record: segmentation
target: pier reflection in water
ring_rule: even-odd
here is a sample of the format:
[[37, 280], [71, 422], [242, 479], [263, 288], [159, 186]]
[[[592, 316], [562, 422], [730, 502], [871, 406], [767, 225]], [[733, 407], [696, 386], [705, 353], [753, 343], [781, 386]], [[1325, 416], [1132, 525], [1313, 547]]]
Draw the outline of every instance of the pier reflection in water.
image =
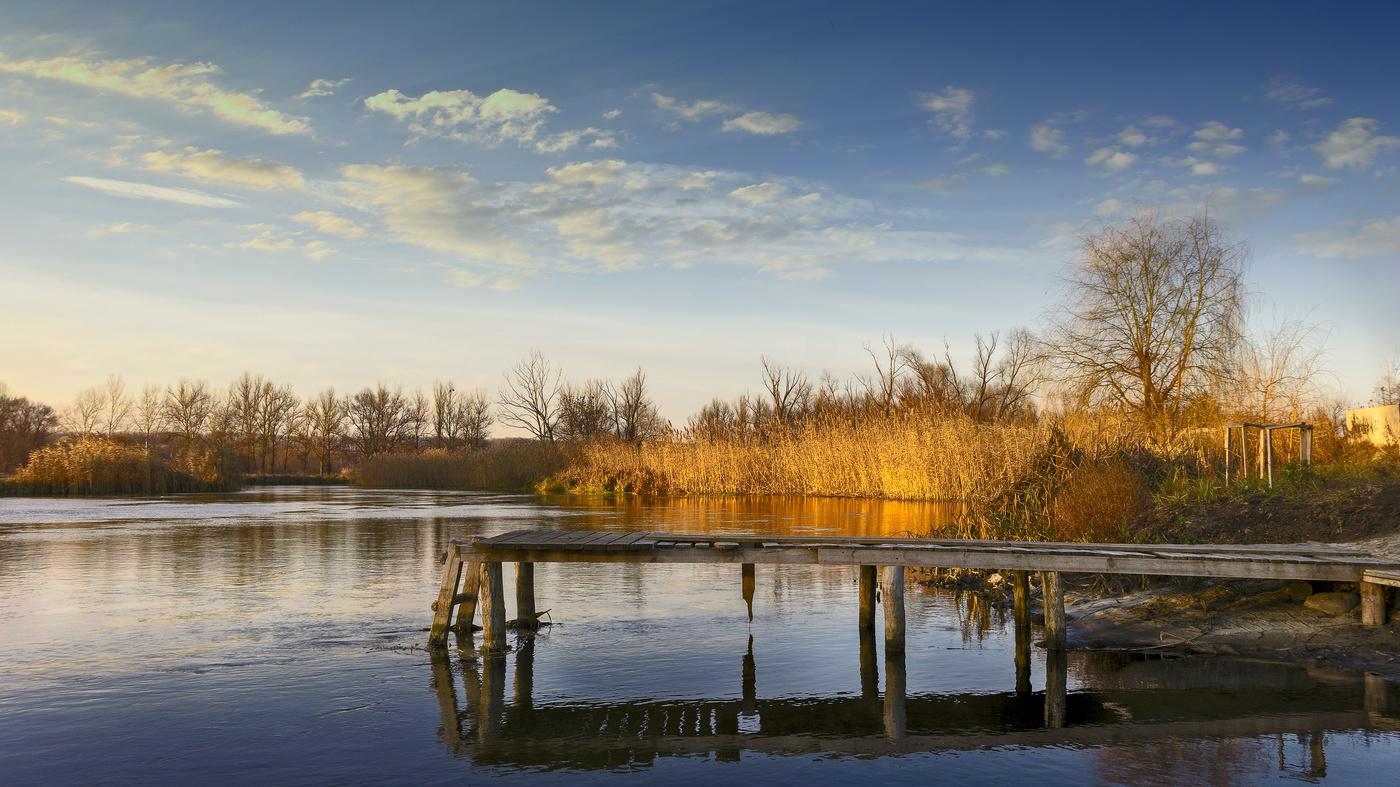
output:
[[[1113, 746], [1100, 764], [1105, 778], [1150, 783], [1174, 761], [1190, 761], [1194, 770], [1242, 767], [1254, 771], [1261, 741], [1276, 740], [1280, 768], [1314, 776], [1326, 775], [1324, 743], [1329, 732], [1400, 730], [1400, 699], [1385, 680], [1342, 670], [1312, 670], [1227, 660], [1167, 659], [1108, 653], [1046, 653], [1045, 691], [1029, 691], [1030, 652], [1018, 653], [1014, 690], [994, 693], [908, 695], [904, 653], [889, 653], [883, 661], [883, 692], [872, 633], [864, 632], [860, 644], [860, 695], [760, 698], [752, 635], [737, 665], [738, 699], [650, 700], [535, 704], [532, 696], [536, 651], [534, 638], [522, 638], [510, 655], [478, 656], [469, 637], [459, 636], [457, 649], [432, 654], [433, 684], [441, 713], [443, 741], [449, 751], [479, 764], [524, 769], [635, 769], [669, 756], [709, 755], [721, 761], [738, 760], [742, 752], [778, 753], [889, 754], [1016, 747]], [[1290, 764], [1284, 745], [1286, 738], [1307, 753]], [[513, 699], [505, 702], [508, 665], [513, 667]], [[1029, 648], [1029, 630], [1017, 649]], [[1071, 674], [1080, 686], [1068, 691]]]

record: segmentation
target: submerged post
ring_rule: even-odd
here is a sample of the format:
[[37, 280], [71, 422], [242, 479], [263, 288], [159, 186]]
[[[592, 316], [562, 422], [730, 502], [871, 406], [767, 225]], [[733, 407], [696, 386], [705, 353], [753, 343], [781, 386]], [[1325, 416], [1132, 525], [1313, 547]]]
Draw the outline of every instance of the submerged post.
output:
[[902, 650], [894, 651], [887, 648], [885, 659], [885, 690], [883, 700], [882, 716], [887, 737], [893, 740], [903, 739], [906, 734], [906, 672], [905, 655]]
[[1015, 626], [1019, 628], [1029, 628], [1031, 623], [1030, 612], [1030, 593], [1029, 572], [1024, 570], [1017, 570], [1012, 572], [1013, 582], [1014, 616]]
[[751, 563], [745, 563], [741, 565], [741, 588], [742, 596], [747, 605], [748, 617], [750, 623], [753, 619], [753, 601], [755, 590], [755, 565]]
[[879, 699], [879, 675], [877, 663], [877, 649], [875, 633], [872, 628], [859, 630], [859, 645], [861, 696], [865, 699]]
[[504, 653], [507, 649], [506, 622], [502, 570], [501, 562], [483, 562], [481, 566], [480, 594], [481, 598], [483, 626], [483, 642], [480, 650], [484, 653]]
[[881, 586], [884, 608], [886, 651], [903, 651], [905, 647], [904, 571], [904, 566], [882, 566], [881, 571]]
[[863, 565], [858, 567], [859, 585], [859, 629], [873, 629], [875, 625], [876, 583], [876, 567]]
[[1361, 621], [1363, 625], [1372, 626], [1384, 625], [1386, 621], [1385, 592], [1385, 586], [1377, 583], [1369, 582], [1360, 582], [1361, 606], [1362, 610]]
[[516, 562], [516, 604], [517, 608], [516, 627], [531, 629], [537, 627], [537, 622], [534, 588], [534, 564], [530, 562]]
[[1041, 572], [1044, 613], [1045, 619], [1046, 649], [1053, 651], [1064, 651], [1067, 643], [1063, 580], [1061, 572]]
[[1063, 728], [1066, 722], [1067, 702], [1067, 654], [1061, 650], [1052, 650], [1047, 653], [1046, 668], [1046, 684], [1044, 714], [1044, 723], [1047, 728]]

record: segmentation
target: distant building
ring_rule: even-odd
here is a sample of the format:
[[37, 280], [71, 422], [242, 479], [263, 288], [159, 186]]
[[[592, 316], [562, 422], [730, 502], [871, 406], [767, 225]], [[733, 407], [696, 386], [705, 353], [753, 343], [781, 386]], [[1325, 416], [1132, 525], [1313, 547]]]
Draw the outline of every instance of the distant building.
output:
[[1382, 406], [1347, 410], [1347, 429], [1349, 433], [1361, 439], [1368, 439], [1375, 445], [1383, 446], [1400, 444], [1400, 405], [1388, 405]]

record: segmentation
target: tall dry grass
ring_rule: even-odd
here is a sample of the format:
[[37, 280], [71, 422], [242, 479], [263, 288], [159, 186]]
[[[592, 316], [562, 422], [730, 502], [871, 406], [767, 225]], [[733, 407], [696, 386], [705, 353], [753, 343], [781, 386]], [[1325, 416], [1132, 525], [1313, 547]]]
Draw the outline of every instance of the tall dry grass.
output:
[[176, 464], [150, 449], [103, 438], [89, 438], [71, 443], [63, 443], [39, 449], [31, 454], [28, 463], [0, 487], [0, 491], [17, 494], [57, 495], [80, 494], [154, 494], [201, 491], [226, 491], [239, 488], [242, 478], [215, 456], [195, 453]]
[[351, 472], [351, 482], [358, 486], [396, 488], [456, 489], [500, 489], [519, 490], [531, 488], [541, 480], [561, 471], [568, 463], [569, 446], [558, 443], [523, 440], [509, 440], [472, 452], [431, 449], [418, 454], [379, 454], [362, 460]]

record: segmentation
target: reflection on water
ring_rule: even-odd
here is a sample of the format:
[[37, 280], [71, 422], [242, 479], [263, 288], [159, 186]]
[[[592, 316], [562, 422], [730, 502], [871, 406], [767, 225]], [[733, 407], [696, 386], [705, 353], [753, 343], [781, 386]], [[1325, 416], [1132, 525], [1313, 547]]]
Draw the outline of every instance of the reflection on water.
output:
[[909, 589], [907, 651], [888, 655], [876, 633], [857, 627], [857, 587], [852, 569], [815, 566], [536, 565], [536, 601], [558, 624], [500, 656], [482, 658], [466, 636], [443, 654], [422, 650], [440, 572], [436, 557], [449, 540], [528, 527], [818, 534], [919, 532], [947, 519], [946, 507], [865, 501], [739, 498], [632, 501], [435, 492], [271, 488], [248, 493], [137, 500], [0, 500], [0, 784], [44, 782], [57, 761], [73, 779], [107, 783], [425, 781], [639, 779], [672, 782], [786, 780], [980, 783], [1031, 778], [1038, 784], [1249, 784], [1277, 780], [1381, 784], [1400, 768], [1400, 693], [1375, 676], [1219, 659], [1163, 659], [1076, 653], [1057, 658], [1030, 646], [1041, 635], [975, 594]]

